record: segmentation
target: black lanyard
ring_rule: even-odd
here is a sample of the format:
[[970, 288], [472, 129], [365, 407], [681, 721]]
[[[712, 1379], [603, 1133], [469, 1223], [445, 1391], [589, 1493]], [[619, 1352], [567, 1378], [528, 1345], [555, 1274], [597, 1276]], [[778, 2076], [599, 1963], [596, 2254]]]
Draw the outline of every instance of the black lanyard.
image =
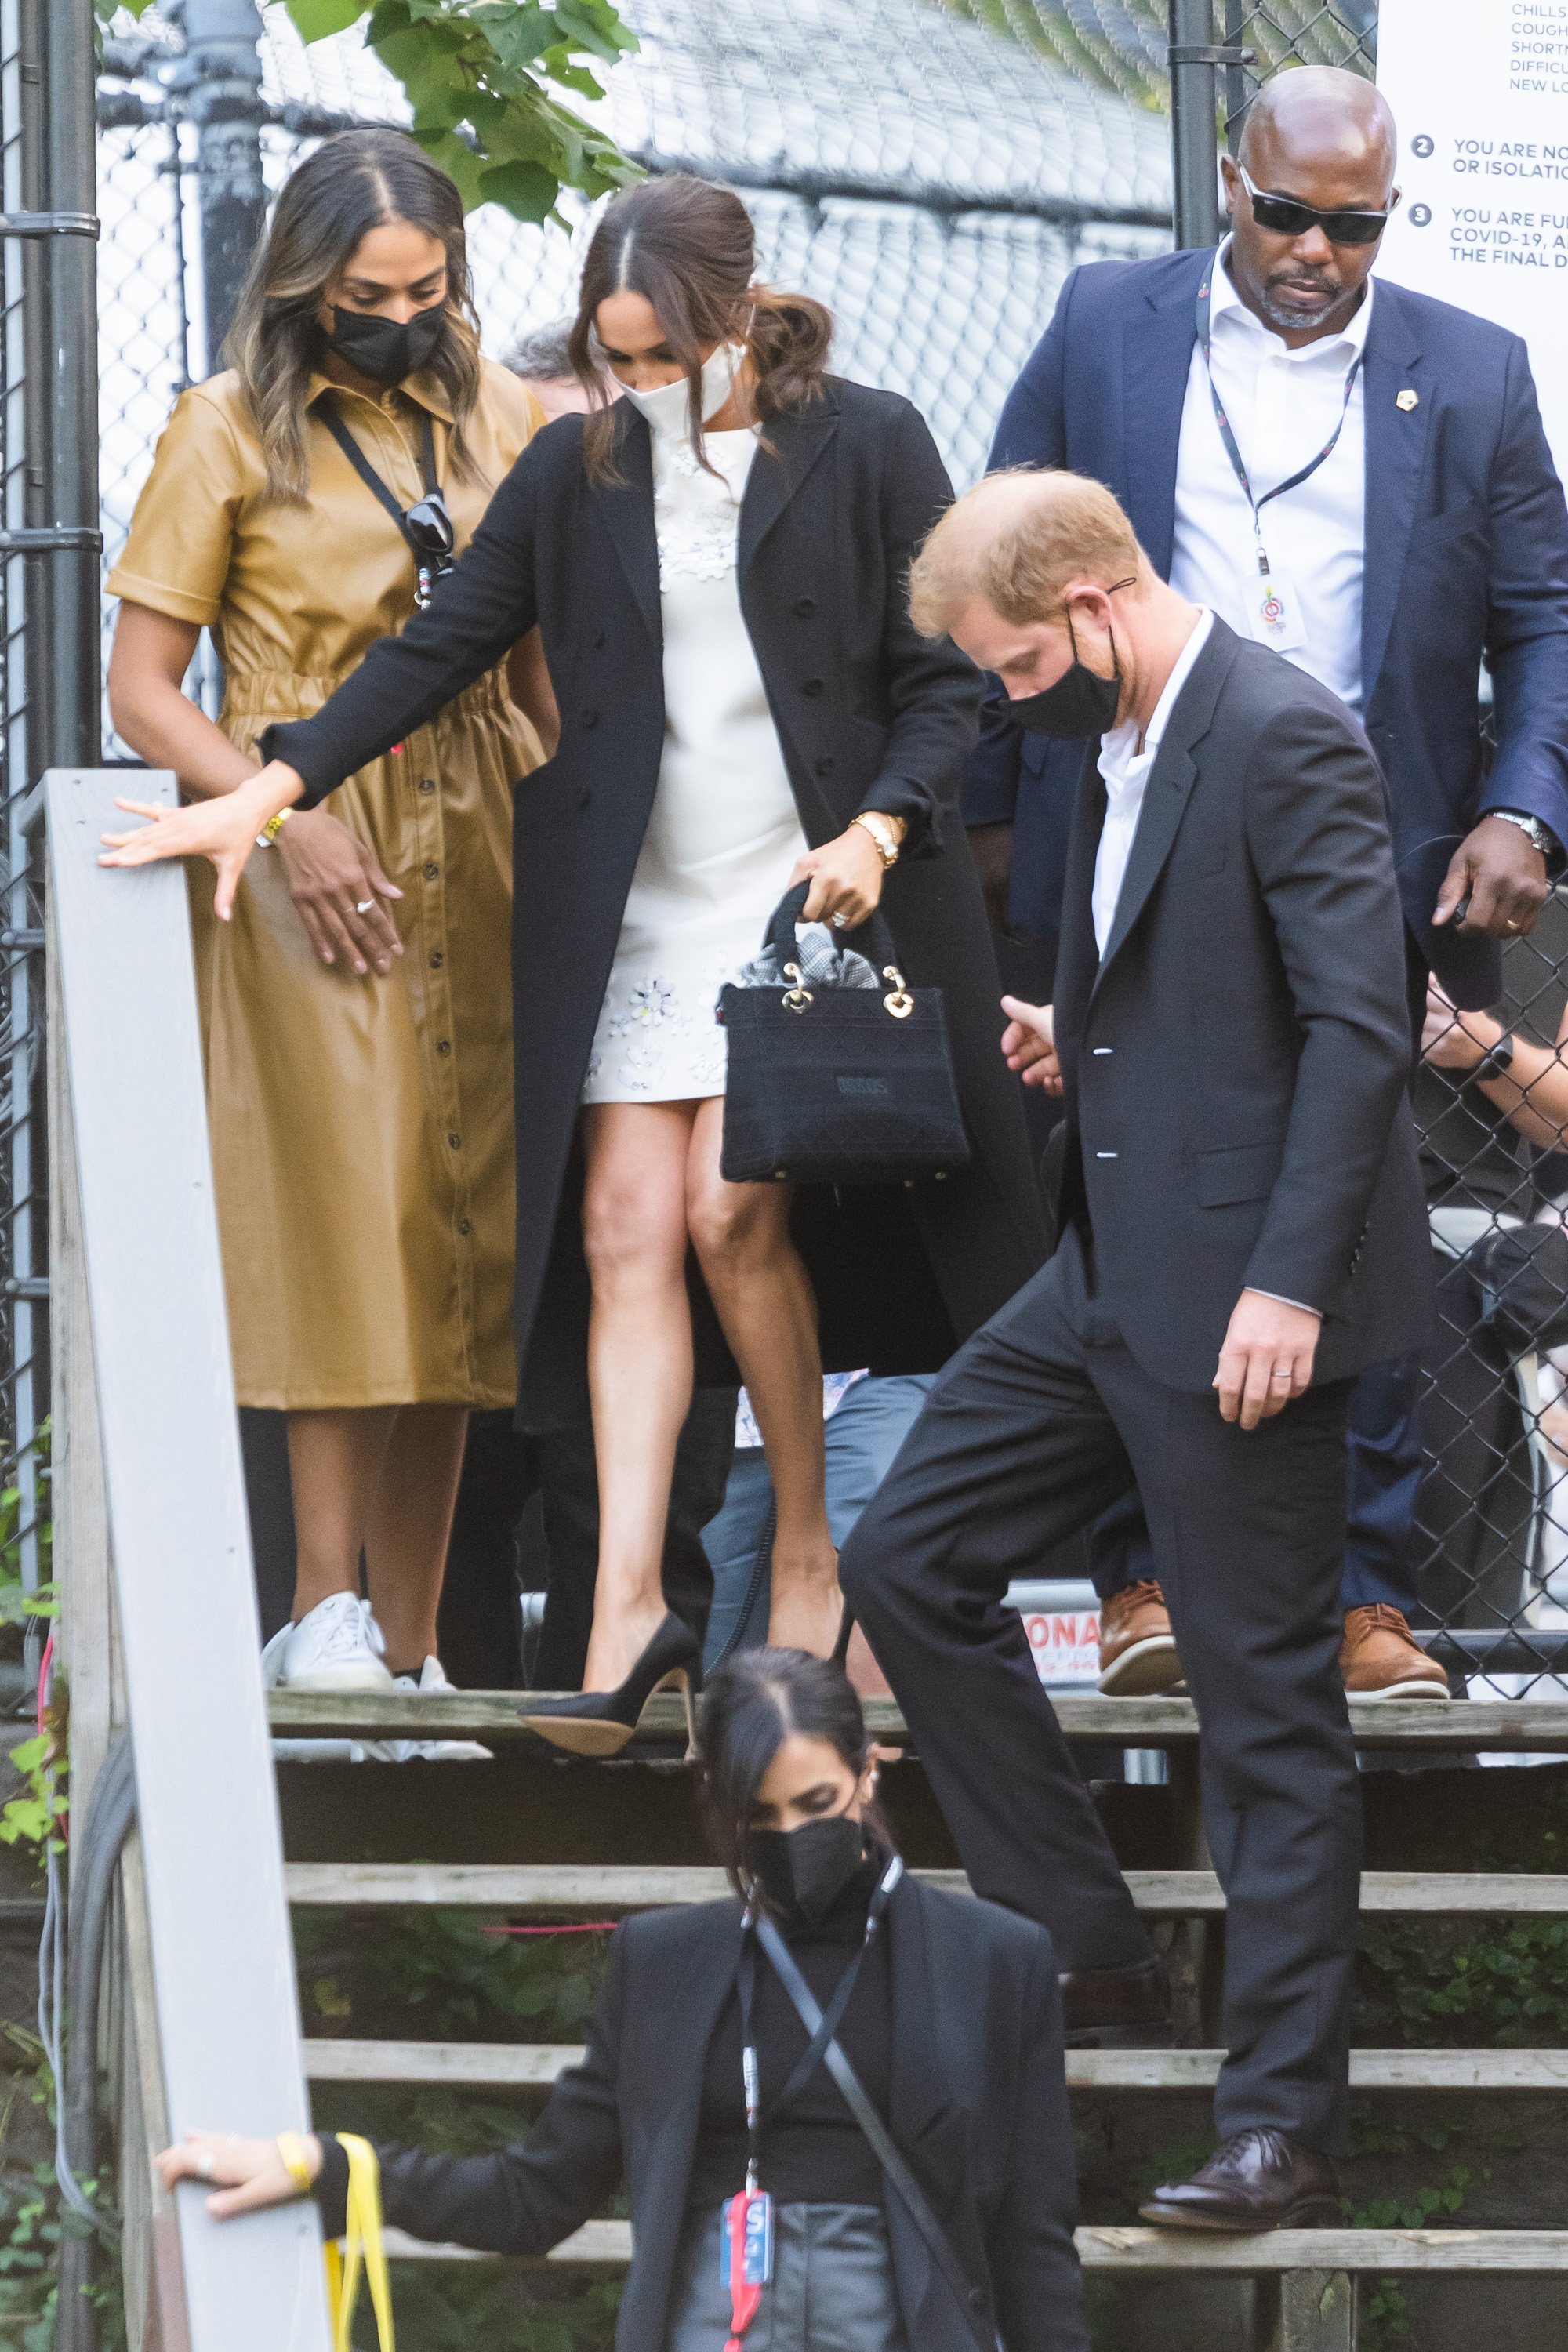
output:
[[893, 1855], [872, 1896], [861, 1945], [838, 1983], [806, 2048], [781, 2092], [771, 2103], [766, 2118], [761, 2113], [759, 2058], [752, 2036], [752, 2016], [755, 1990], [755, 1959], [752, 1910], [749, 1905], [742, 1924], [742, 1947], [737, 1972], [742, 2042], [742, 2074], [748, 2138], [747, 2191], [755, 2191], [758, 2187], [763, 2129], [802, 2089], [838, 2032], [863, 1961], [874, 1938], [880, 1919], [903, 1873], [902, 1858]]
[[1215, 383], [1212, 366], [1211, 301], [1213, 270], [1223, 266], [1217, 252], [1201, 284], [1196, 299], [1196, 331], [1220, 436], [1240, 488], [1247, 498], [1253, 517], [1259, 573], [1267, 578], [1270, 569], [1262, 537], [1260, 516], [1265, 506], [1310, 479], [1333, 453], [1341, 436], [1364, 353], [1358, 350], [1348, 372], [1339, 419], [1328, 443], [1303, 467], [1259, 498], [1255, 497], [1239, 447]]
[[435, 583], [452, 568], [453, 529], [437, 474], [433, 424], [429, 413], [421, 408], [421, 467], [425, 494], [413, 509], [405, 511], [352, 433], [334, 401], [327, 401], [321, 406], [322, 421], [356, 473], [393, 520], [414, 556], [416, 572], [416, 605], [421, 610], [429, 604]]

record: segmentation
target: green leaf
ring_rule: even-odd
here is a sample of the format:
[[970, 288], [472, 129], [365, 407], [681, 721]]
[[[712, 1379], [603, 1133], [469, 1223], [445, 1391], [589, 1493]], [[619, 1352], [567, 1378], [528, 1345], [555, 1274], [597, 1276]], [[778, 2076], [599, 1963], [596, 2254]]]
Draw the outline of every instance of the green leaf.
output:
[[363, 0], [286, 0], [286, 13], [304, 42], [310, 44], [349, 28], [365, 14]]

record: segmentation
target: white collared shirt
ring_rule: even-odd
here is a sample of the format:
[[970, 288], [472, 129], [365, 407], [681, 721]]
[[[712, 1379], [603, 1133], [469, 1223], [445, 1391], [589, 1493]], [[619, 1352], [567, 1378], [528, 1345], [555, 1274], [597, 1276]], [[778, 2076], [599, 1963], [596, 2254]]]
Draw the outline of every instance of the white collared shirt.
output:
[[1113, 921], [1142, 806], [1147, 782], [1175, 702], [1214, 625], [1212, 611], [1205, 609], [1200, 614], [1174, 664], [1146, 729], [1140, 751], [1136, 720], [1131, 719], [1101, 736], [1098, 767], [1106, 785], [1107, 809], [1096, 858], [1091, 905], [1097, 945], [1102, 957]]
[[[1327, 444], [1341, 415], [1348, 369], [1364, 349], [1375, 295], [1373, 281], [1345, 331], [1294, 351], [1242, 304], [1226, 266], [1229, 238], [1220, 247], [1212, 273], [1210, 324], [1213, 378], [1257, 498], [1289, 478]], [[1356, 710], [1362, 704], [1361, 646], [1365, 516], [1364, 368], [1357, 377], [1335, 451], [1309, 480], [1264, 506], [1260, 525], [1271, 564], [1293, 595], [1303, 641], [1286, 654]], [[1212, 608], [1244, 637], [1256, 635], [1249, 586], [1258, 578], [1253, 515], [1220, 436], [1201, 345], [1194, 341], [1180, 433], [1171, 583], [1185, 599]]]

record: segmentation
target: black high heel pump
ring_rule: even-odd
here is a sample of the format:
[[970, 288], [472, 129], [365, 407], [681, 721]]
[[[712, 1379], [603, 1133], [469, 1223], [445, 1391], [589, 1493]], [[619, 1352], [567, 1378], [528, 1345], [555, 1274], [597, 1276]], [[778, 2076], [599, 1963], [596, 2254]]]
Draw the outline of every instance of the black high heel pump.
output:
[[528, 1709], [522, 1717], [526, 1726], [547, 1742], [584, 1757], [601, 1758], [617, 1755], [636, 1735], [649, 1698], [666, 1688], [679, 1688], [684, 1700], [689, 1746], [694, 1753], [696, 1741], [692, 1679], [700, 1680], [700, 1644], [685, 1621], [668, 1612], [620, 1687], [610, 1692], [551, 1697]]

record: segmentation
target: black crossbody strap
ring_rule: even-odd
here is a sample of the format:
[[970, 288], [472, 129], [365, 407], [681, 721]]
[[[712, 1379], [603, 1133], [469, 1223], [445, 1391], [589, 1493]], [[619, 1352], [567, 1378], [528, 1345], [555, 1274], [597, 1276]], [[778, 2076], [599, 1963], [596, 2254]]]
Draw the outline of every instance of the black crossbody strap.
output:
[[408, 538], [404, 509], [391, 489], [374, 467], [333, 404], [324, 403], [321, 413], [327, 428], [359, 477], [387, 512], [405, 539]]
[[[827, 2040], [822, 2057], [858, 2123], [913, 2220], [981, 2352], [997, 2352], [997, 2339], [978, 2325], [972, 2302], [975, 2283], [968, 2277], [909, 2165], [859, 2081], [837, 2039]], [[763, 1914], [755, 1920], [755, 1932], [809, 2035], [815, 2038], [823, 2022], [822, 2012], [774, 1923]]]

